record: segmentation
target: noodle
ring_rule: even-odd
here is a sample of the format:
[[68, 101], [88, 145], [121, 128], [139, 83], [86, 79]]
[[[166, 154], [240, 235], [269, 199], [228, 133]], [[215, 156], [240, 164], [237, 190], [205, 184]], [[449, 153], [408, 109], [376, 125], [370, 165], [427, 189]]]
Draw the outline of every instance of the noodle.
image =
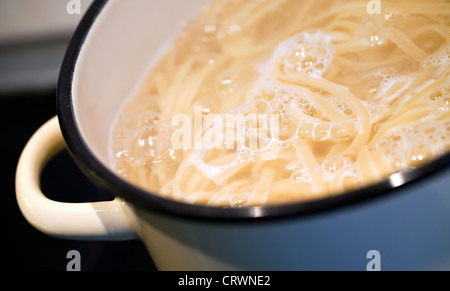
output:
[[[381, 0], [382, 13], [372, 15], [367, 12], [367, 1], [295, 0], [215, 0], [187, 28], [167, 54], [149, 74], [140, 91], [121, 111], [111, 142], [113, 168], [125, 179], [153, 193], [184, 202], [224, 207], [240, 207], [289, 203], [326, 197], [382, 180], [392, 173], [415, 167], [450, 151], [450, 2], [446, 0], [421, 1]], [[173, 137], [183, 137], [190, 136], [177, 147]], [[175, 117], [180, 115], [191, 124], [173, 122]]]

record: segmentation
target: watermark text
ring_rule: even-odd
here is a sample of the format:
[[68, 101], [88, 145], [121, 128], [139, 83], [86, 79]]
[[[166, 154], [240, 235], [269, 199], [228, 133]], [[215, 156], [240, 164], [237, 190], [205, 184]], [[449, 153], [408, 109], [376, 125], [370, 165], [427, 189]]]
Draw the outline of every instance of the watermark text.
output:
[[368, 271], [381, 271], [381, 255], [379, 251], [375, 250], [369, 250], [366, 256], [367, 259], [371, 259], [370, 260], [367, 264], [366, 269]]
[[81, 0], [71, 0], [67, 3], [66, 10], [69, 15], [74, 15], [74, 14], [78, 15], [81, 14]]
[[279, 115], [275, 114], [227, 114], [223, 115], [213, 114], [204, 115], [202, 106], [194, 106], [193, 111], [193, 115], [183, 114], [175, 114], [171, 120], [171, 125], [175, 130], [172, 135], [171, 139], [171, 143], [174, 149], [187, 149], [203, 150], [220, 149], [229, 150], [246, 148], [252, 150], [261, 150], [265, 153], [271, 153], [267, 158], [273, 159], [278, 153], [278, 149], [274, 141], [279, 140]]
[[67, 253], [66, 258], [71, 260], [68, 262], [66, 267], [66, 271], [81, 271], [81, 256], [79, 251], [75, 250], [71, 250]]
[[367, 5], [366, 9], [367, 13], [371, 15], [376, 14], [381, 14], [381, 0], [370, 0]]

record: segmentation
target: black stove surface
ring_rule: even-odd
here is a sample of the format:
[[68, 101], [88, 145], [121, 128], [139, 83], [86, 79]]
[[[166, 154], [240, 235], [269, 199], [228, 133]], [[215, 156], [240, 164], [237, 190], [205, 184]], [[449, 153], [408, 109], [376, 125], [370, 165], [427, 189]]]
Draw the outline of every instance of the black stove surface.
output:
[[[38, 92], [29, 92], [9, 94], [0, 94], [0, 149], [1, 159], [0, 166], [3, 189], [4, 202], [2, 208], [3, 239], [4, 243], [2, 261], [4, 269], [15, 271], [65, 271], [70, 259], [65, 258], [70, 250], [76, 250], [80, 253], [81, 271], [152, 271], [156, 269], [143, 243], [139, 240], [120, 242], [101, 242], [65, 240], [54, 238], [42, 233], [31, 226], [25, 219], [20, 211], [16, 201], [15, 190], [15, 171], [20, 154], [27, 142], [36, 130], [49, 119], [56, 115], [56, 105], [55, 88]], [[68, 152], [64, 151], [51, 160], [42, 173], [41, 184], [42, 190], [50, 199], [66, 202], [89, 202], [111, 200], [111, 196], [99, 189], [84, 176], [72, 160]]]

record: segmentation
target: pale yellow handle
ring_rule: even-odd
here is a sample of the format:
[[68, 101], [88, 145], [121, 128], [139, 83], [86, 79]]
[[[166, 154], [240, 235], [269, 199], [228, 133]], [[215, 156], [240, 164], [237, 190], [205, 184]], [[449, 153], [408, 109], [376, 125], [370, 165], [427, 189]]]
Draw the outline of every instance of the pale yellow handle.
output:
[[62, 238], [84, 240], [127, 240], [136, 238], [136, 234], [130, 226], [122, 206], [122, 202], [116, 199], [112, 201], [88, 203], [65, 203], [49, 200], [40, 190], [40, 176], [43, 168], [50, 159], [65, 148], [65, 143], [59, 125], [58, 118], [54, 117], [39, 129], [30, 140], [23, 151], [18, 164], [16, 175], [16, 196], [19, 207], [27, 221], [37, 229], [51, 236]]

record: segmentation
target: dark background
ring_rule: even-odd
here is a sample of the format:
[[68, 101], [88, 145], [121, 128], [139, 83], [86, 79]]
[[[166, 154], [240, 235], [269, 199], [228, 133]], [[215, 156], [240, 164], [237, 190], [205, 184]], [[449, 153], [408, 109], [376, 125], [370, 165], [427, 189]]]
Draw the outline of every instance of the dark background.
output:
[[[154, 265], [142, 242], [137, 240], [122, 242], [98, 242], [62, 240], [50, 237], [33, 228], [22, 215], [17, 204], [15, 194], [15, 171], [20, 154], [25, 145], [34, 132], [44, 123], [56, 114], [55, 103], [55, 92], [54, 88], [40, 92], [23, 92], [19, 94], [0, 95], [0, 134], [1, 138], [0, 147], [1, 158], [0, 167], [3, 190], [2, 217], [4, 245], [2, 249], [2, 266], [10, 270], [65, 271], [67, 263], [71, 260], [65, 258], [69, 250], [79, 250], [81, 257], [81, 271], [92, 271], [155, 270]], [[41, 181], [41, 187], [46, 196], [54, 200], [72, 202], [88, 202], [106, 200], [111, 200], [112, 197], [100, 190], [83, 175], [74, 163], [66, 150], [53, 159], [44, 170]]]
[[[17, 205], [15, 193], [15, 173], [18, 160], [23, 149], [34, 132], [47, 121], [56, 115], [56, 89], [59, 70], [66, 48], [77, 25], [92, 0], [81, 0], [81, 15], [71, 15], [66, 12], [66, 6], [69, 1], [61, 0], [42, 0], [38, 1], [20, 0], [0, 0], [0, 181], [2, 186], [1, 222], [3, 231], [1, 237], [3, 242], [0, 262], [4, 270], [22, 271], [26, 270], [39, 271], [65, 271], [69, 260], [65, 257], [70, 250], [77, 250], [81, 254], [81, 271], [98, 271], [155, 270], [154, 265], [142, 242], [138, 240], [122, 242], [100, 242], [63, 240], [50, 237], [33, 228], [24, 218]], [[100, 190], [83, 175], [74, 163], [68, 152], [64, 151], [53, 159], [44, 170], [41, 181], [43, 193], [50, 199], [67, 202], [88, 202], [109, 200], [113, 198]]]

